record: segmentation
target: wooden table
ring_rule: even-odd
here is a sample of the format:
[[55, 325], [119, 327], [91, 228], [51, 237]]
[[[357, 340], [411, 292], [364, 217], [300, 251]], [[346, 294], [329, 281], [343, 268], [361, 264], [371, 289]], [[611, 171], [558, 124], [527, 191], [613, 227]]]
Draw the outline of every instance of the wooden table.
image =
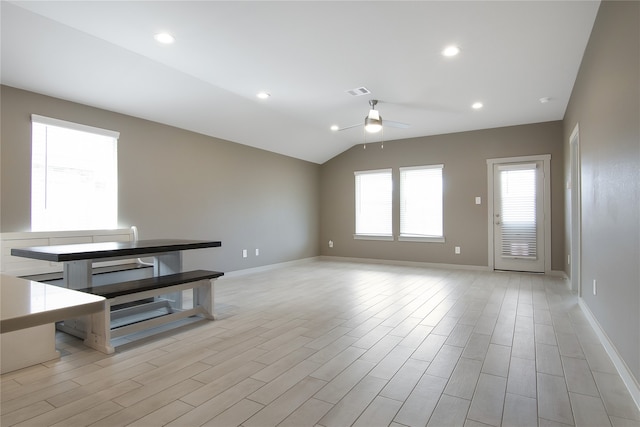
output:
[[[92, 265], [94, 261], [126, 259], [141, 257], [154, 257], [154, 276], [166, 276], [182, 273], [182, 251], [222, 246], [220, 241], [173, 239], [160, 239], [158, 240], [144, 240], [120, 242], [106, 242], [15, 248], [11, 248], [11, 255], [46, 261], [63, 262], [63, 285], [71, 289], [86, 289], [92, 287]], [[114, 351], [110, 341], [110, 312], [101, 317], [92, 314], [89, 324], [82, 318], [65, 318], [63, 323], [58, 324], [59, 329], [85, 339], [85, 344], [109, 354]], [[164, 295], [154, 295], [154, 301], [148, 302], [127, 309], [127, 313], [142, 314], [165, 306], [169, 314], [179, 310], [187, 314], [201, 307], [196, 307], [191, 310], [183, 310], [182, 293], [179, 289]], [[212, 314], [213, 287], [210, 291], [211, 302], [209, 307]], [[143, 321], [134, 321], [142, 325]], [[189, 289], [195, 288], [189, 284]]]
[[44, 362], [59, 357], [59, 353], [55, 350], [55, 336], [54, 323], [68, 318], [88, 315], [105, 311], [107, 301], [102, 297], [42, 283], [0, 274], [0, 328], [2, 344], [1, 365], [2, 373]]
[[159, 239], [157, 240], [143, 240], [124, 242], [110, 242], [15, 248], [11, 249], [11, 255], [41, 260], [64, 263], [64, 285], [71, 289], [80, 289], [90, 287], [92, 283], [92, 265], [93, 261], [124, 259], [140, 257], [154, 257], [154, 276], [178, 273], [182, 271], [182, 251], [189, 250], [216, 247], [222, 246], [220, 241], [174, 239]]

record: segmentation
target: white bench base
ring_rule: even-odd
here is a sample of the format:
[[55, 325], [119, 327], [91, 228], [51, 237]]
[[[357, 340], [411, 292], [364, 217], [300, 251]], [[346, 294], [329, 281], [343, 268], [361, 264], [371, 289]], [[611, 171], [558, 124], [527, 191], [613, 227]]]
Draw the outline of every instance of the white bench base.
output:
[[[103, 312], [93, 314], [89, 317], [67, 320], [58, 325], [58, 329], [70, 334], [84, 339], [84, 343], [90, 347], [106, 354], [114, 353], [115, 349], [110, 340], [178, 320], [197, 315], [207, 319], [214, 320], [213, 310], [214, 306], [214, 280], [206, 279], [203, 280], [139, 292], [107, 299], [107, 309]], [[183, 309], [172, 304], [168, 305], [171, 313], [112, 329], [111, 320], [117, 316], [118, 311], [111, 311], [112, 306], [153, 298], [157, 300], [161, 295], [179, 293], [189, 289], [193, 290], [193, 308]]]

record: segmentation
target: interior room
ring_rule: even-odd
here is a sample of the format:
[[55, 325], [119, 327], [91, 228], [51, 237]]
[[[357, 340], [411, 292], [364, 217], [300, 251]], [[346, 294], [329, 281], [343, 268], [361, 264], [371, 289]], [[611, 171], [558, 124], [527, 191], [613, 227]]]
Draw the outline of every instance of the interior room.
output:
[[[36, 126], [64, 126], [113, 136], [114, 201], [97, 210], [112, 213], [112, 226], [73, 226], [56, 230], [121, 229], [133, 240], [168, 239], [220, 242], [181, 254], [178, 270], [219, 271], [210, 300], [215, 319], [192, 317], [119, 339], [113, 352], [97, 350], [70, 334], [54, 330], [56, 358], [1, 374], [0, 425], [50, 425], [393, 426], [562, 426], [640, 426], [640, 2], [611, 0], [539, 1], [177, 2], [1, 1], [0, 145], [0, 231], [3, 241], [1, 273], [16, 277], [7, 250], [10, 236], [55, 231], [37, 223]], [[535, 225], [526, 244], [509, 240], [506, 176], [523, 176], [529, 171]], [[85, 192], [63, 189], [62, 220], [72, 221], [70, 203], [98, 204]], [[409, 188], [415, 176], [418, 189], [430, 188], [428, 202], [418, 209]], [[3, 342], [3, 353], [27, 360], [29, 352]], [[526, 192], [513, 181], [515, 201]]]

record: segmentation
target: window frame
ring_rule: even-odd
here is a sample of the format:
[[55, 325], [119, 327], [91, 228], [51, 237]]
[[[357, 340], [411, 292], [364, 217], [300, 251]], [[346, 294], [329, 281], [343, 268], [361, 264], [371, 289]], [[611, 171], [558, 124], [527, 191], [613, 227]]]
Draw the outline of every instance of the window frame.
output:
[[[80, 229], [112, 229], [117, 228], [119, 219], [118, 210], [118, 144], [120, 132], [109, 130], [39, 115], [31, 114], [31, 127], [32, 131], [31, 140], [31, 196], [30, 200], [31, 220], [31, 231], [64, 231]], [[37, 139], [35, 133], [36, 126], [43, 126], [46, 133], [48, 128], [64, 129], [68, 131], [86, 133], [98, 137], [111, 139], [110, 157], [112, 161], [107, 168], [102, 170], [110, 170], [109, 174], [110, 180], [106, 181], [113, 192], [114, 199], [110, 203], [115, 205], [109, 209], [114, 216], [107, 219], [108, 222], [93, 225], [78, 217], [79, 223], [78, 227], [69, 228], [69, 224], [44, 219], [48, 215], [38, 216], [39, 206], [42, 202], [38, 199], [38, 203], [34, 204], [36, 198], [47, 194], [46, 186], [53, 185], [53, 181], [48, 181], [48, 168], [47, 164], [50, 158], [46, 148], [48, 143], [46, 135], [44, 141]], [[43, 175], [38, 178], [34, 168], [36, 164], [42, 164], [40, 160], [44, 160], [44, 165], [38, 168], [44, 167]], [[45, 185], [44, 193], [34, 192], [35, 185]], [[34, 221], [36, 217], [44, 218], [42, 221]], [[36, 147], [38, 151], [38, 162], [36, 162]], [[101, 169], [86, 169], [92, 171]], [[44, 155], [40, 150], [45, 149]], [[89, 211], [89, 216], [96, 208], [92, 211]], [[44, 207], [46, 211], [46, 200]]]
[[[416, 242], [435, 243], [443, 243], [447, 240], [445, 239], [444, 220], [444, 164], [434, 164], [430, 165], [399, 167], [400, 194], [399, 209], [399, 226], [400, 230], [399, 232], [398, 241]], [[442, 183], [440, 190], [441, 204], [441, 219], [442, 235], [421, 235], [403, 234], [402, 225], [403, 210], [402, 206], [404, 198], [403, 177], [403, 171], [420, 170], [425, 170], [427, 169], [436, 169], [440, 170]]]
[[[390, 241], [394, 241], [393, 226], [393, 172], [391, 167], [382, 169], [359, 171], [354, 171], [354, 200], [355, 202], [354, 207], [355, 211], [354, 220], [354, 232], [353, 237], [357, 240], [367, 240]], [[360, 201], [358, 195], [358, 176], [373, 175], [374, 174], [388, 174], [390, 181], [389, 207], [389, 225], [390, 233], [358, 233], [358, 208]]]

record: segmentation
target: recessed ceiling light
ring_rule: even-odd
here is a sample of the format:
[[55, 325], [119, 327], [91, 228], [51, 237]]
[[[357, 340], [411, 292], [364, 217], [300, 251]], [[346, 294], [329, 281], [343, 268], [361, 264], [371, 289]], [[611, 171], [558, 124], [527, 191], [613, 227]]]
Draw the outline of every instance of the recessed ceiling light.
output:
[[256, 96], [261, 99], [268, 99], [271, 95], [270, 93], [263, 91], [258, 93], [257, 92]]
[[333, 125], [329, 128], [333, 131], [336, 131], [340, 128], [336, 125]]
[[175, 39], [171, 34], [164, 32], [162, 33], [156, 33], [154, 37], [157, 42], [164, 44], [172, 44], [175, 40]]
[[457, 46], [453, 45], [445, 47], [442, 51], [441, 54], [446, 57], [452, 57], [458, 55], [460, 52], [460, 48]]
[[549, 102], [553, 99], [550, 97], [543, 97], [539, 99], [539, 102], [544, 104]]
[[473, 103], [471, 107], [474, 109], [479, 109], [483, 108], [483, 103], [479, 102], [474, 102], [476, 103]]

